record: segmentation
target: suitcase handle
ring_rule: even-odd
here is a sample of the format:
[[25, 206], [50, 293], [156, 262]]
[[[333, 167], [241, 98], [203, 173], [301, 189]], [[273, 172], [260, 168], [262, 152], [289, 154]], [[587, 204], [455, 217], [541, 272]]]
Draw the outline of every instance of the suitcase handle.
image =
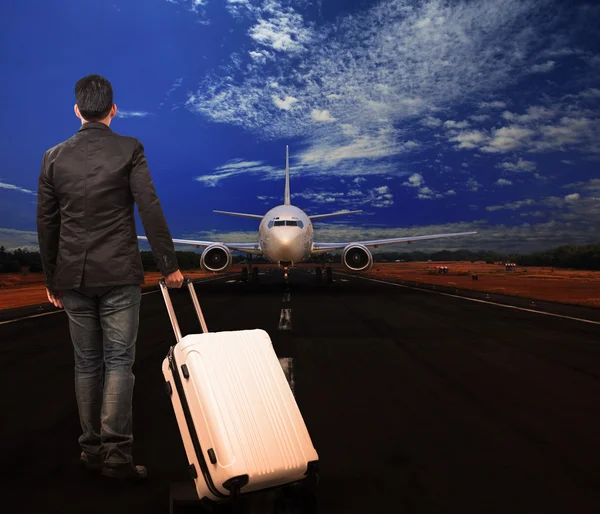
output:
[[[182, 337], [178, 322], [176, 317], [167, 286], [164, 278], [159, 278], [159, 284], [173, 328], [177, 342], [179, 342]], [[207, 333], [208, 331], [206, 323], [201, 309], [198, 300], [194, 287], [193, 282], [190, 278], [184, 278], [183, 284], [187, 286], [189, 291], [199, 320], [202, 327], [203, 333]]]

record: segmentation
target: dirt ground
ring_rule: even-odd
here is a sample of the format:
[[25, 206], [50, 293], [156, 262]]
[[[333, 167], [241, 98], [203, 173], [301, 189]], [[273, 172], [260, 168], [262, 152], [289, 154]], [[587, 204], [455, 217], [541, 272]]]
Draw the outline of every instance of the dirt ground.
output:
[[[507, 271], [504, 265], [479, 262], [411, 262], [407, 263], [376, 263], [366, 275], [376, 278], [384, 278], [406, 280], [423, 283], [453, 286], [459, 289], [468, 289], [578, 305], [600, 308], [600, 272], [557, 269], [549, 267], [517, 267], [512, 271]], [[43, 282], [43, 275], [38, 273], [19, 273], [17, 274], [0, 274], [0, 309], [4, 309], [48, 303]], [[152, 286], [156, 284], [161, 275], [157, 273], [146, 273], [146, 286]], [[186, 271], [184, 275], [193, 278], [207, 277], [212, 274], [201, 271]], [[448, 272], [443, 274], [437, 273], [440, 266], [448, 266]], [[229, 270], [234, 273], [241, 271], [241, 265], [235, 265]], [[304, 264], [298, 267], [313, 267], [314, 265]], [[339, 269], [344, 269], [339, 264], [332, 267]], [[472, 275], [477, 275], [479, 280], [473, 280]]]
[[[506, 271], [506, 266], [499, 264], [487, 264], [483, 262], [408, 262], [406, 263], [376, 263], [366, 275], [376, 278], [398, 279], [438, 285], [453, 286], [459, 289], [468, 289], [523, 297], [527, 298], [600, 308], [600, 272], [579, 270], [570, 270], [547, 267], [515, 267], [513, 271]], [[449, 269], [447, 273], [440, 274], [436, 267], [445, 266]], [[478, 279], [473, 281], [472, 275], [477, 275]]]

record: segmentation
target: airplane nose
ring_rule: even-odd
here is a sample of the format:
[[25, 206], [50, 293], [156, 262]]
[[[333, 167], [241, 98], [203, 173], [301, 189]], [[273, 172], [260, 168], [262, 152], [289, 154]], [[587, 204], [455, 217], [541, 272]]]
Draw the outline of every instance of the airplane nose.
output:
[[280, 227], [284, 230], [279, 230], [276, 234], [276, 244], [278, 251], [279, 260], [299, 260], [299, 249], [296, 247], [300, 236], [296, 231], [290, 230], [286, 227]]

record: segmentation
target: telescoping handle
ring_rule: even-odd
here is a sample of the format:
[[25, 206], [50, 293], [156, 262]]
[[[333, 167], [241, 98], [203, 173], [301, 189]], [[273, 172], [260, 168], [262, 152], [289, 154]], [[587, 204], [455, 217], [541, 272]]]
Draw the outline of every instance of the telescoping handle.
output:
[[[177, 342], [179, 342], [182, 337], [178, 322], [176, 317], [167, 286], [164, 278], [159, 278], [159, 284], [174, 331]], [[208, 332], [207, 326], [201, 309], [198, 300], [192, 280], [189, 278], [184, 278], [184, 285], [187, 285], [189, 291], [199, 320], [204, 333]]]

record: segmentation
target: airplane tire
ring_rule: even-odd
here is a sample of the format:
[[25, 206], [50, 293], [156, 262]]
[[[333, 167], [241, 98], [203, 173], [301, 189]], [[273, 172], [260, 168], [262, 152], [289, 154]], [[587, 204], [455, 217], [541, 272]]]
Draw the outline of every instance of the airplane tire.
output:
[[322, 268], [320, 267], [316, 267], [316, 276], [317, 280], [320, 280], [322, 277]]
[[241, 278], [242, 282], [247, 282], [248, 280], [248, 271], [247, 267], [243, 267], [242, 269], [242, 273]]
[[252, 269], [252, 278], [254, 282], [258, 282], [259, 280], [259, 268], [256, 268], [256, 267]]

